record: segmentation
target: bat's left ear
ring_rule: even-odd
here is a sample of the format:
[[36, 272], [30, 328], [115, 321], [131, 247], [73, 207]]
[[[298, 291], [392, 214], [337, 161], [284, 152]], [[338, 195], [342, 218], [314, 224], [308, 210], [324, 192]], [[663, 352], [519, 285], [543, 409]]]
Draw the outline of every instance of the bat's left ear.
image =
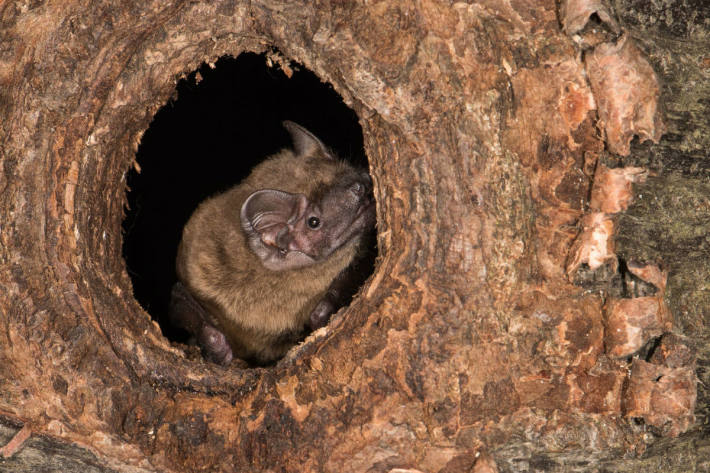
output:
[[283, 125], [287, 130], [291, 136], [296, 154], [299, 156], [310, 156], [316, 154], [320, 154], [331, 159], [335, 159], [335, 156], [331, 150], [319, 139], [309, 131], [303, 127], [291, 121], [284, 121]]

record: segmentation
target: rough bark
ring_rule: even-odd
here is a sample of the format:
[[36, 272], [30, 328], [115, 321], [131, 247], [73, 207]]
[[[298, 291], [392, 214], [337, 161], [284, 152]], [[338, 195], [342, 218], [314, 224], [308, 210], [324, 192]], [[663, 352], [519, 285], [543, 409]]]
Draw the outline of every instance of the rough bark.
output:
[[[707, 437], [708, 295], [707, 187], [708, 93], [708, 10], [700, 1], [690, 14], [672, 2], [656, 12], [643, 2], [619, 1], [601, 13], [597, 25], [561, 24], [556, 2], [360, 2], [214, 1], [70, 1], [0, 3], [0, 341], [0, 412], [6, 425], [26, 423], [34, 434], [23, 448], [60, 449], [70, 458], [63, 471], [177, 471], [441, 471], [665, 471], [709, 468], [710, 442]], [[172, 346], [133, 297], [120, 249], [126, 172], [152, 115], [172, 96], [177, 78], [224, 55], [273, 49], [303, 64], [333, 86], [360, 117], [377, 197], [379, 259], [374, 273], [352, 305], [272, 368], [224, 368], [186, 356], [181, 346]], [[618, 287], [621, 276], [611, 255], [595, 269], [588, 262], [570, 266], [570, 253], [596, 210], [616, 227], [616, 254], [623, 260], [668, 268], [668, 283], [653, 277], [647, 297], [669, 306], [680, 343], [659, 341], [647, 360], [616, 357], [604, 351], [610, 299], [631, 299]], [[620, 30], [639, 48], [641, 77], [659, 73], [668, 135], [658, 144], [632, 142], [628, 157], [624, 141], [634, 135], [655, 139], [661, 131], [640, 124], [615, 136], [603, 111], [604, 80], [587, 79], [590, 56], [617, 42]], [[591, 208], [598, 160], [609, 167], [641, 166], [656, 174], [635, 185], [632, 206], [617, 213]], [[669, 390], [682, 406], [700, 376], [698, 411], [676, 413], [638, 407], [657, 387], [638, 374], [644, 369], [680, 380]], [[0, 468], [21, 470], [22, 445], [12, 458], [0, 459]], [[664, 315], [645, 340], [650, 345], [667, 329]], [[625, 99], [645, 106], [654, 100], [651, 95]], [[694, 357], [682, 358], [687, 346], [697, 351], [697, 372]]]

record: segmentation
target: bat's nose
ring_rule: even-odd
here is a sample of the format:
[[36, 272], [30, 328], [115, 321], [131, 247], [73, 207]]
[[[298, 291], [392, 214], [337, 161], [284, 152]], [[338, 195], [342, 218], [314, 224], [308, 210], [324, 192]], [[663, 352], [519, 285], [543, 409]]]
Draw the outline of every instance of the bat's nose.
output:
[[353, 195], [359, 199], [360, 198], [365, 194], [366, 188], [364, 183], [360, 182], [355, 182], [350, 185], [349, 190]]
[[360, 179], [352, 183], [349, 188], [350, 192], [359, 199], [361, 199], [372, 190], [372, 179], [368, 173], [365, 172], [360, 175]]
[[368, 171], [362, 171], [360, 175], [363, 182], [368, 190], [371, 190], [373, 185], [372, 179]]
[[358, 180], [352, 184], [351, 190], [359, 199], [370, 192], [371, 192], [373, 183], [371, 177], [368, 172], [362, 171], [359, 176]]

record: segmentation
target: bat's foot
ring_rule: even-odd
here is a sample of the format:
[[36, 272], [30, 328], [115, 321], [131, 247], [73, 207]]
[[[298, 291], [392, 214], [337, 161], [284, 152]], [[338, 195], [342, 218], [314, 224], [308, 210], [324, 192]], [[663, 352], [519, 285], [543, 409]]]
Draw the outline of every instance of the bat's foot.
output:
[[230, 346], [224, 334], [214, 327], [205, 323], [198, 339], [198, 343], [203, 350], [205, 358], [215, 363], [225, 366], [229, 364], [233, 358], [233, 354]]
[[313, 331], [324, 326], [327, 324], [331, 316], [335, 311], [335, 305], [331, 301], [327, 299], [322, 299], [318, 304], [313, 310], [310, 315], [310, 326]]

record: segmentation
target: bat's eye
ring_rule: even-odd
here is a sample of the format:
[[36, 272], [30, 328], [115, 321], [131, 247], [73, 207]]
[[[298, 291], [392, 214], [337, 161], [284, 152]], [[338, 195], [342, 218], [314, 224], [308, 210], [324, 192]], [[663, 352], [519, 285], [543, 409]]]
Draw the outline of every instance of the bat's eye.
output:
[[321, 223], [319, 218], [314, 216], [311, 216], [307, 221], [308, 226], [312, 229], [317, 229], [320, 225]]

